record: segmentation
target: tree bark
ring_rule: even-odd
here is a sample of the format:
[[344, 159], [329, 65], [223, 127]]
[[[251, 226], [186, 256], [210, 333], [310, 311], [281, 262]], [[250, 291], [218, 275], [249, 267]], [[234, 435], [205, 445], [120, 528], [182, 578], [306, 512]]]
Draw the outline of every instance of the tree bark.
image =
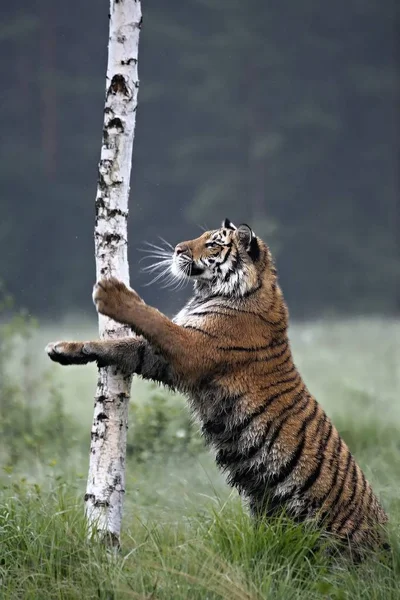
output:
[[[139, 34], [142, 22], [140, 0], [110, 0], [109, 44], [103, 133], [96, 200], [95, 249], [97, 279], [113, 275], [129, 285], [129, 273], [127, 253], [127, 230], [128, 202], [132, 153], [139, 82], [137, 67]], [[123, 375], [114, 368], [100, 368], [96, 393], [91, 440], [89, 473], [85, 498], [85, 509], [91, 533], [104, 537], [113, 545], [118, 547], [119, 543], [125, 485], [125, 469], [127, 418], [131, 379]], [[99, 330], [101, 339], [124, 337], [131, 333], [127, 328], [99, 315]]]

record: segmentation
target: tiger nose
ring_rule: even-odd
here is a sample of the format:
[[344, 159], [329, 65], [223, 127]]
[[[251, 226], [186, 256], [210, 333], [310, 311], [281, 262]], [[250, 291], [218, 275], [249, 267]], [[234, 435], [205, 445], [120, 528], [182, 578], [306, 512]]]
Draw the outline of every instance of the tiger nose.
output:
[[178, 255], [186, 253], [188, 253], [188, 248], [186, 245], [182, 244], [178, 244], [175, 248], [175, 253]]

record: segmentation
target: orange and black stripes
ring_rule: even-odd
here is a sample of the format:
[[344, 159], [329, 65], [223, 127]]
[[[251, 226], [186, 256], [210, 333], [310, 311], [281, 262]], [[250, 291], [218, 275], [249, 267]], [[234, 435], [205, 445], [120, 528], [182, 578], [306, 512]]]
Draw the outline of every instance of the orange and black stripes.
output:
[[[331, 421], [308, 391], [294, 365], [287, 334], [287, 310], [275, 278], [275, 270], [271, 269], [269, 293], [265, 293], [266, 280], [261, 277], [262, 285], [253, 293], [236, 301], [219, 297], [205, 299], [203, 304], [198, 301], [185, 315], [184, 326], [192, 322], [216, 336], [213, 350], [216, 362], [223, 361], [229, 365], [223, 378], [213, 380], [213, 402], [203, 402], [207, 407], [207, 415], [203, 414], [203, 406], [198, 402], [193, 405], [202, 422], [202, 431], [206, 438], [215, 447], [217, 464], [227, 473], [229, 483], [237, 488], [248, 499], [253, 511], [258, 514], [269, 514], [283, 506], [296, 518], [316, 517], [326, 529], [343, 538], [367, 542], [372, 529], [365, 526], [367, 522], [376, 525], [386, 522], [386, 516], [373, 495], [370, 486]], [[225, 399], [231, 394], [235, 401], [224, 403], [223, 410], [219, 405], [219, 397], [223, 394]], [[195, 395], [211, 397], [208, 389], [195, 389]]]
[[[144, 337], [122, 341], [56, 344], [48, 351], [51, 358], [63, 364], [81, 364], [94, 360], [100, 365], [118, 365], [125, 371], [166, 384], [188, 395], [190, 405], [200, 422], [204, 438], [215, 448], [217, 464], [227, 473], [228, 480], [247, 500], [256, 516], [269, 515], [282, 508], [296, 519], [314, 518], [328, 531], [350, 544], [353, 552], [363, 546], [374, 546], [379, 539], [377, 528], [386, 523], [387, 518], [364, 475], [331, 421], [308, 390], [294, 364], [287, 332], [288, 314], [269, 249], [245, 224], [237, 228], [226, 219], [221, 229], [204, 233], [200, 238], [179, 244], [179, 254], [185, 253], [185, 264], [190, 263], [190, 274], [195, 277], [194, 295], [173, 321], [147, 305], [134, 292], [125, 290], [122, 282], [114, 282], [113, 311], [102, 312], [128, 325]], [[113, 289], [113, 284], [107, 279], [100, 284], [102, 307], [106, 303], [105, 288]], [[128, 310], [122, 299], [133, 308]], [[179, 257], [175, 257], [178, 271]]]

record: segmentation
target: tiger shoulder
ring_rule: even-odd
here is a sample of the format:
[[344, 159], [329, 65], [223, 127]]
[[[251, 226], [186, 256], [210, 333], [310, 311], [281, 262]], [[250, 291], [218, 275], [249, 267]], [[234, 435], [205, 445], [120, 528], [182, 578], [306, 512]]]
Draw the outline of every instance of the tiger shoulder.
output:
[[227, 475], [228, 483], [238, 489], [256, 517], [267, 517], [283, 510], [297, 520], [312, 520], [349, 546], [353, 552], [385, 543], [381, 527], [387, 523], [387, 516], [361, 469], [330, 419], [308, 389], [294, 363], [288, 336], [288, 311], [277, 277], [277, 272], [268, 246], [245, 224], [236, 227], [227, 218], [218, 229], [204, 232], [199, 238], [179, 243], [174, 249], [157, 248], [151, 252], [156, 262], [148, 268], [157, 281], [164, 276], [179, 285], [189, 281], [193, 283], [193, 296], [172, 321], [155, 309], [145, 304], [137, 293], [114, 279], [101, 280], [94, 288], [94, 301], [99, 312], [130, 326], [139, 337], [120, 340], [89, 342], [56, 342], [46, 348], [51, 359], [64, 364], [81, 364], [95, 360], [101, 366], [116, 365], [128, 372], [165, 384], [186, 394], [192, 410], [200, 422], [202, 434], [215, 451], [217, 464]]

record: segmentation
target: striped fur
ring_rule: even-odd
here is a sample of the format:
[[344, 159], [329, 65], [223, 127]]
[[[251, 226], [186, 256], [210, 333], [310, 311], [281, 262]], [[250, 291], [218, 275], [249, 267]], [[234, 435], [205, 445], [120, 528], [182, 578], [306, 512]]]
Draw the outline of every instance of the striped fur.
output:
[[365, 546], [374, 546], [381, 540], [379, 527], [387, 522], [387, 518], [363, 473], [327, 415], [308, 390], [294, 364], [287, 333], [288, 313], [268, 247], [245, 225], [237, 228], [226, 219], [220, 229], [204, 233], [200, 238], [179, 244], [171, 258], [171, 270], [175, 277], [188, 277], [194, 279], [194, 295], [172, 321], [142, 301], [136, 293], [114, 279], [102, 280], [95, 286], [94, 299], [98, 311], [131, 326], [139, 338], [98, 342], [57, 342], [47, 347], [50, 358], [65, 365], [97, 361], [99, 365], [117, 364], [123, 369], [163, 383], [186, 394], [206, 440], [215, 450], [217, 463], [227, 474], [228, 482], [239, 490], [255, 515], [271, 515], [283, 508], [297, 520], [314, 519], [326, 530], [350, 544], [354, 551]]

